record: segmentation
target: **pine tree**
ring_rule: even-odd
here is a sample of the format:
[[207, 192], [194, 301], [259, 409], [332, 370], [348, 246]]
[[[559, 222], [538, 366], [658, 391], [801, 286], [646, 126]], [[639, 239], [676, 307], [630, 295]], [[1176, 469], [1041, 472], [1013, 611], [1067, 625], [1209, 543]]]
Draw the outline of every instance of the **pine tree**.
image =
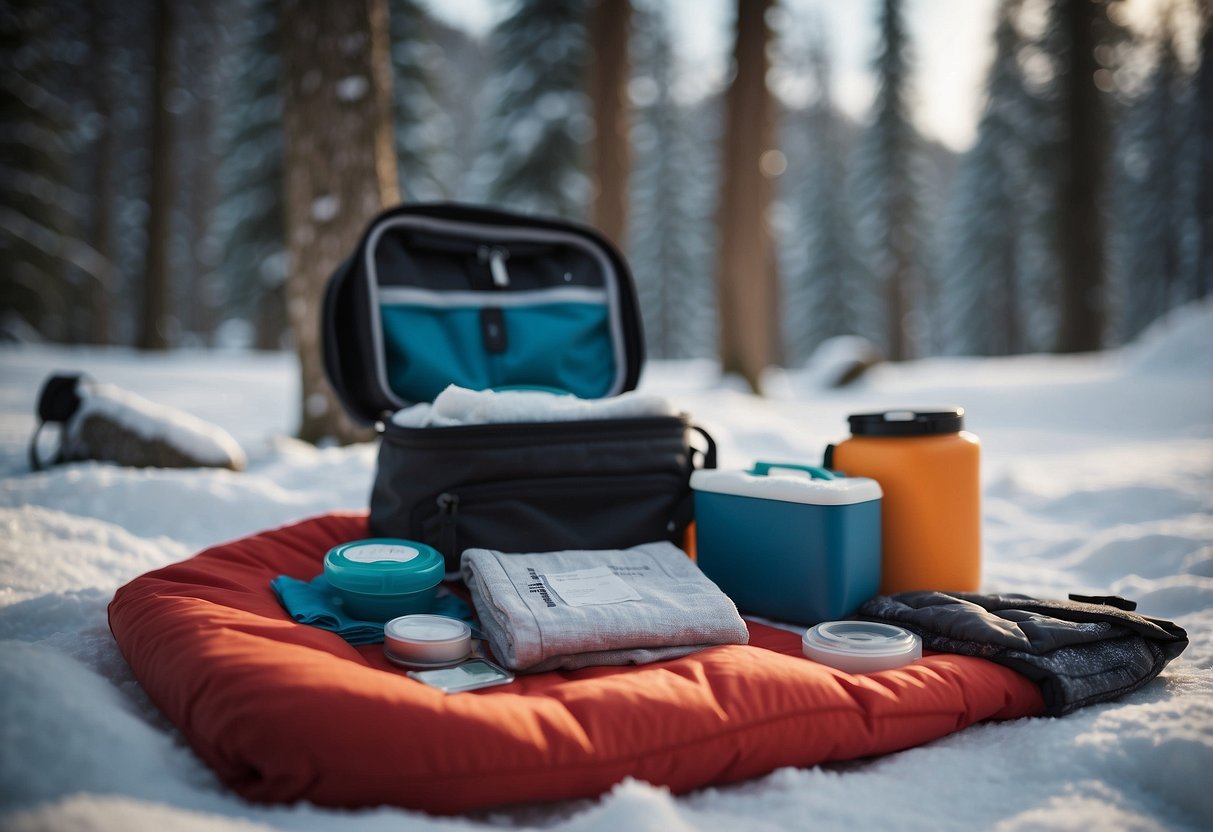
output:
[[164, 350], [171, 346], [170, 293], [170, 268], [169, 255], [171, 214], [175, 204], [174, 175], [174, 121], [169, 109], [169, 98], [177, 81], [173, 48], [176, 33], [176, 10], [170, 0], [153, 0], [153, 91], [150, 102], [149, 166], [150, 180], [147, 217], [145, 258], [136, 331], [136, 347], [145, 350]]
[[389, 6], [393, 76], [393, 95], [396, 150], [402, 195], [408, 200], [435, 200], [448, 198], [453, 194], [457, 160], [453, 151], [454, 129], [450, 118], [437, 102], [436, 79], [447, 72], [445, 58], [430, 36], [431, 19], [417, 0], [390, 0]]
[[233, 319], [251, 322], [253, 346], [262, 349], [281, 349], [287, 330], [285, 295], [286, 263], [283, 194], [284, 188], [282, 114], [280, 83], [280, 20], [276, 0], [246, 0], [225, 73], [230, 79], [230, 93], [221, 121], [220, 211], [217, 217], [216, 237], [223, 242], [220, 268], [224, 297], [223, 307]]
[[113, 336], [113, 299], [116, 295], [116, 245], [115, 236], [118, 193], [116, 165], [118, 156], [117, 129], [115, 124], [114, 57], [115, 47], [114, 14], [110, 0], [90, 0], [88, 7], [90, 25], [89, 60], [92, 67], [88, 85], [95, 128], [91, 136], [89, 188], [92, 198], [88, 230], [89, 243], [98, 254], [100, 271], [87, 292], [92, 321], [87, 340], [95, 344], [109, 344]]
[[1200, 60], [1192, 90], [1193, 104], [1190, 109], [1190, 131], [1194, 148], [1193, 159], [1195, 163], [1193, 171], [1195, 235], [1197, 239], [1197, 250], [1191, 274], [1189, 296], [1195, 298], [1213, 293], [1213, 107], [1209, 104], [1213, 99], [1213, 11], [1206, 2], [1202, 7], [1201, 16]]
[[783, 323], [787, 339], [787, 357], [792, 366], [803, 363], [820, 343], [829, 338], [854, 332], [855, 313], [851, 302], [855, 286], [864, 279], [852, 231], [846, 185], [846, 145], [843, 119], [831, 99], [831, 59], [822, 29], [818, 28], [807, 46], [808, 67], [816, 93], [805, 119], [795, 125], [803, 139], [795, 143], [810, 151], [797, 165], [789, 165], [789, 173], [803, 166], [807, 172], [800, 177], [798, 192], [792, 194], [798, 219], [797, 233], [785, 235], [784, 260], [789, 277], [784, 286]]
[[592, 135], [585, 93], [586, 50], [585, 33], [586, 0], [519, 0], [512, 14], [498, 24], [490, 35], [493, 52], [493, 75], [482, 93], [482, 111], [491, 113], [481, 127], [480, 151], [469, 188], [475, 197], [515, 209], [576, 219], [585, 218], [590, 189], [585, 171], [585, 145]]
[[856, 192], [857, 234], [875, 283], [861, 300], [860, 333], [881, 346], [890, 360], [902, 360], [913, 356], [915, 335], [906, 324], [913, 320], [915, 294], [923, 292], [926, 280], [920, 261], [921, 234], [915, 170], [918, 137], [909, 117], [908, 86], [910, 67], [901, 0], [883, 0], [880, 18], [881, 46], [876, 62], [879, 86], [870, 123], [862, 134], [853, 166]]
[[1107, 326], [1107, 255], [1106, 248], [1107, 172], [1110, 149], [1109, 133], [1112, 81], [1122, 31], [1109, 14], [1109, 7], [1119, 0], [1098, 3], [1075, 0], [1054, 0], [1042, 46], [1052, 65], [1051, 82], [1048, 88], [1049, 120], [1054, 132], [1047, 147], [1047, 175], [1052, 183], [1050, 223], [1058, 273], [1058, 326], [1054, 348], [1061, 353], [1098, 349], [1103, 345]]
[[706, 149], [692, 141], [691, 115], [673, 96], [676, 75], [668, 22], [662, 11], [639, 12], [634, 38], [636, 65], [632, 88], [639, 91], [632, 135], [635, 163], [631, 178], [631, 203], [628, 257], [639, 292], [648, 355], [654, 358], [710, 357], [714, 350], [714, 288], [711, 280], [709, 235], [711, 219], [702, 183], [711, 179], [700, 174], [713, 168], [702, 161]]
[[1023, 352], [1046, 352], [1056, 349], [1061, 281], [1056, 235], [1059, 206], [1056, 196], [1058, 147], [1062, 116], [1058, 109], [1053, 79], [1057, 38], [1045, 21], [1038, 21], [1036, 30], [1032, 30], [1033, 17], [1030, 3], [1017, 18], [1023, 37], [1020, 66], [1023, 71], [1024, 96], [1017, 98], [1016, 109], [1023, 111], [1019, 128], [1020, 154], [1024, 167], [1017, 184], [1020, 191], [1017, 199], [1019, 243], [1017, 253], [1022, 322]]
[[77, 220], [84, 212], [85, 203], [73, 179], [72, 160], [81, 143], [73, 103], [65, 96], [69, 86], [62, 74], [79, 73], [80, 67], [64, 65], [61, 55], [88, 54], [82, 31], [61, 25], [65, 18], [72, 24], [71, 9], [57, 2], [23, 2], [11, 4], [0, 17], [0, 256], [4, 261], [0, 292], [0, 326], [30, 327], [53, 340], [74, 340], [82, 330], [76, 323], [77, 292], [82, 282], [101, 280], [106, 263], [86, 241]]
[[180, 21], [176, 49], [181, 80], [174, 89], [174, 118], [178, 124], [173, 183], [177, 196], [169, 255], [176, 298], [172, 316], [180, 322], [181, 342], [213, 347], [222, 298], [218, 266], [222, 248], [215, 234], [215, 217], [219, 195], [216, 171], [220, 160], [216, 126], [222, 107], [222, 54], [230, 49], [230, 18], [238, 8], [234, 0], [211, 0], [201, 4], [179, 4]]
[[1144, 92], [1129, 110], [1119, 153], [1123, 183], [1119, 195], [1122, 281], [1117, 331], [1123, 340], [1130, 340], [1152, 321], [1185, 299], [1184, 241], [1190, 192], [1183, 168], [1187, 161], [1187, 120], [1184, 116], [1186, 78], [1176, 52], [1173, 7], [1167, 6], [1155, 44], [1156, 57]]
[[1022, 134], [1029, 124], [1032, 102], [1018, 57], [1024, 41], [1015, 23], [1021, 0], [1003, 0], [994, 35], [996, 53], [986, 81], [987, 100], [978, 127], [976, 142], [962, 161], [948, 218], [948, 251], [945, 322], [948, 353], [992, 355], [1022, 352], [1026, 346], [1024, 273], [1026, 165], [1029, 139]]
[[129, 301], [137, 296], [145, 268], [146, 254], [145, 242], [150, 176], [148, 161], [150, 153], [150, 109], [148, 105], [153, 84], [152, 74], [154, 42], [152, 10], [149, 3], [125, 3], [114, 0], [104, 0], [100, 4], [111, 15], [107, 28], [112, 40], [107, 51], [107, 67], [98, 71], [109, 75], [110, 110], [109, 127], [113, 144], [112, 152], [103, 152], [103, 147], [94, 143], [85, 156], [87, 166], [105, 166], [112, 177], [113, 194], [108, 194], [102, 189], [95, 193], [89, 212], [94, 217], [107, 212], [113, 221], [110, 293], [115, 300], [110, 328], [110, 343], [133, 344], [135, 337], [137, 305]]
[[441, 50], [441, 58], [430, 76], [434, 82], [433, 91], [437, 104], [452, 126], [447, 150], [454, 163], [453, 168], [445, 173], [453, 197], [465, 201], [483, 200], [483, 193], [474, 191], [471, 186], [471, 174], [478, 147], [478, 132], [485, 115], [480, 111], [488, 104], [481, 98], [489, 77], [488, 40], [474, 37], [460, 29], [445, 25], [440, 19], [430, 17], [426, 30], [432, 34], [433, 42]]

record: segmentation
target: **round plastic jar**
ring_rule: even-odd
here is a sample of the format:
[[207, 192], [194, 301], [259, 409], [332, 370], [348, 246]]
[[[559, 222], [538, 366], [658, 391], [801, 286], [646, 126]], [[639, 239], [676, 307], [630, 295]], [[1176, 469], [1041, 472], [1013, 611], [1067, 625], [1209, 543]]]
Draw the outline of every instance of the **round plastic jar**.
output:
[[387, 659], [402, 666], [417, 668], [430, 668], [447, 667], [465, 660], [471, 654], [471, 629], [464, 621], [437, 615], [413, 614], [392, 619], [385, 624], [384, 652]]
[[806, 657], [848, 673], [870, 673], [897, 668], [922, 658], [922, 644], [919, 636], [897, 626], [876, 622], [846, 620], [820, 623], [807, 631], [802, 638], [802, 649]]
[[446, 568], [442, 556], [432, 547], [415, 541], [387, 538], [374, 538], [341, 544], [328, 551], [324, 559], [324, 575], [347, 615], [360, 620], [385, 622], [397, 617], [429, 611]]
[[980, 448], [978, 437], [964, 429], [964, 409], [956, 407], [930, 410], [901, 410], [850, 415], [851, 437], [831, 449], [826, 465], [850, 476], [875, 478], [883, 490], [882, 517], [882, 562], [881, 595], [920, 590], [975, 592], [979, 589], [981, 569]]

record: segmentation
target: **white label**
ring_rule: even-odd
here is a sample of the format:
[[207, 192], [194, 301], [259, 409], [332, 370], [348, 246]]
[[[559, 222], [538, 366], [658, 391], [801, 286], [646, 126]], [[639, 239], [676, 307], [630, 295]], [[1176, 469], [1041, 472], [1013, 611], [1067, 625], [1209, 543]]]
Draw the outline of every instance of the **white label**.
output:
[[589, 569], [546, 575], [548, 586], [567, 604], [574, 607], [618, 603], [633, 600], [641, 600], [641, 596], [626, 582], [611, 571], [609, 567], [603, 566]]
[[369, 563], [385, 561], [404, 563], [412, 560], [420, 555], [420, 551], [412, 547], [383, 544], [369, 544], [364, 546], [352, 547], [345, 550], [341, 553], [347, 560], [360, 563]]

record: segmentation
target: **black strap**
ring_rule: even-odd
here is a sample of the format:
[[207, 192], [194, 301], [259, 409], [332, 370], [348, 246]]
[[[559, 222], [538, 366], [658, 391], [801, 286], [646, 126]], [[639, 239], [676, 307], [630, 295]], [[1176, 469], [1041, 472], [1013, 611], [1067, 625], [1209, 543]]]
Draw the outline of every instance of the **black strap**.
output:
[[39, 394], [38, 415], [43, 422], [66, 423], [75, 413], [82, 402], [77, 389], [79, 381], [89, 379], [88, 375], [80, 373], [53, 374], [46, 379]]
[[711, 435], [700, 426], [692, 424], [689, 427], [701, 436], [706, 441], [707, 447], [702, 449], [692, 447], [692, 451], [698, 453], [699, 457], [699, 466], [694, 466], [703, 469], [713, 469], [717, 467], [717, 447], [715, 442]]
[[831, 443], [826, 446], [823, 457], [822, 467], [832, 470], [834, 467], [834, 459], [835, 445]]
[[1112, 607], [1126, 611], [1135, 611], [1138, 603], [1118, 596], [1090, 596], [1071, 593], [1068, 596], [1071, 601]]
[[[37, 446], [38, 438], [46, 422], [40, 421], [30, 441], [28, 452], [29, 456], [30, 467], [32, 471], [42, 471], [47, 467], [48, 463], [44, 463], [38, 453]], [[56, 460], [53, 460], [48, 464], [54, 464]], [[58, 455], [56, 452], [56, 459]]]
[[82, 401], [78, 391], [78, 386], [81, 380], [91, 380], [85, 373], [62, 373], [52, 375], [45, 380], [39, 394], [37, 409], [39, 421], [29, 445], [29, 458], [31, 470], [40, 471], [61, 461], [61, 448], [57, 449], [52, 459], [48, 462], [42, 459], [37, 448], [37, 443], [42, 430], [47, 422], [64, 424], [74, 416]]

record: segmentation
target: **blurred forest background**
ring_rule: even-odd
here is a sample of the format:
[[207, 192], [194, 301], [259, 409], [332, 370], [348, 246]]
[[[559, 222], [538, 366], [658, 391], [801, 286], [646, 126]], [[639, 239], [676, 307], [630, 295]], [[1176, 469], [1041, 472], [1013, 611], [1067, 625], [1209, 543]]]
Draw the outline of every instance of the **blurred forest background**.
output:
[[[1163, 0], [1150, 27], [1130, 29], [1120, 0], [1001, 0], [988, 34], [994, 44], [974, 143], [960, 154], [919, 134], [909, 113], [915, 90], [915, 54], [901, 0], [872, 3], [874, 101], [866, 118], [851, 120], [830, 96], [834, 58], [825, 29], [769, 0], [737, 0], [731, 63], [720, 88], [688, 100], [675, 42], [680, 22], [660, 0], [513, 0], [488, 35], [478, 38], [437, 18], [417, 0], [210, 0], [4, 0], [0, 12], [0, 333], [7, 340], [122, 345], [151, 350], [214, 346], [315, 351], [316, 292], [377, 210], [398, 201], [459, 199], [594, 223], [625, 250], [640, 289], [650, 358], [713, 357], [757, 386], [765, 365], [800, 366], [827, 338], [859, 334], [891, 360], [937, 355], [1092, 350], [1124, 342], [1167, 311], [1213, 289], [1213, 72], [1208, 2]], [[326, 417], [314, 369], [304, 357], [305, 416]], [[796, 77], [809, 93], [793, 104], [770, 92], [775, 75]]]

